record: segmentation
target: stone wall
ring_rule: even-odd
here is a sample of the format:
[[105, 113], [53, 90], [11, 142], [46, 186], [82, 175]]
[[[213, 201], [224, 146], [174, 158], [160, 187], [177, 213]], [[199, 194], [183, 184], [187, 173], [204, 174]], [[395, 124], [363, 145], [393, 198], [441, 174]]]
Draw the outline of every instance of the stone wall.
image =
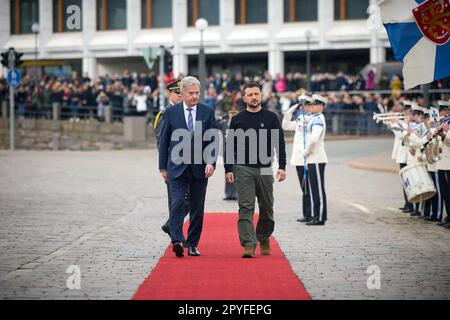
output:
[[[99, 122], [95, 120], [84, 120], [77, 122], [63, 121], [59, 120], [31, 119], [16, 119], [15, 145], [17, 149], [40, 150], [109, 150], [131, 148], [150, 148], [155, 145], [154, 131], [152, 127], [148, 126], [146, 130], [147, 141], [127, 141], [124, 134], [124, 124], [120, 122], [109, 123]], [[3, 117], [0, 121], [0, 148], [5, 149], [9, 147], [9, 135], [8, 120]]]

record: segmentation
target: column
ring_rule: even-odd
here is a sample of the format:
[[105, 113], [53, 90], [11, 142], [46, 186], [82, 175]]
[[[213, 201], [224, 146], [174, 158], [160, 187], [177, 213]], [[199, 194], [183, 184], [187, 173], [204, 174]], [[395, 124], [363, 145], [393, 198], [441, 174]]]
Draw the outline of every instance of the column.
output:
[[[379, 32], [382, 27], [381, 21], [374, 21], [369, 25], [370, 35], [370, 63], [372, 64], [385, 62], [386, 56], [386, 49], [383, 47], [379, 38]], [[381, 19], [381, 16], [379, 14], [379, 8], [376, 3], [376, 0], [370, 0], [370, 4], [371, 8], [370, 13], [372, 16], [368, 19]]]
[[53, 35], [53, 23], [52, 2], [45, 0], [39, 0], [39, 24], [40, 30], [39, 28], [38, 45], [38, 58], [41, 59], [45, 58], [46, 56], [45, 46]]
[[326, 36], [326, 32], [332, 28], [334, 21], [334, 1], [326, 0], [318, 0], [318, 8], [319, 30], [320, 33], [319, 38], [319, 48], [326, 48], [327, 46]]
[[221, 52], [225, 52], [229, 51], [228, 46], [226, 39], [227, 36], [235, 26], [235, 19], [234, 15], [235, 11], [235, 1], [224, 0], [220, 0], [219, 5], [220, 18], [219, 25], [220, 23], [221, 48]]
[[87, 74], [91, 79], [94, 79], [97, 75], [98, 72], [97, 67], [97, 59], [91, 54], [86, 55], [88, 56], [83, 56], [82, 63], [82, 68], [83, 76]]
[[183, 49], [180, 42], [181, 35], [185, 33], [187, 29], [187, 0], [173, 0], [172, 6], [173, 40], [174, 38], [173, 59], [173, 63], [174, 75], [177, 76], [181, 73], [187, 76], [188, 70], [188, 58]]
[[87, 74], [90, 78], [94, 79], [97, 75], [97, 61], [94, 55], [89, 48], [89, 44], [95, 35], [96, 31], [96, 1], [88, 0], [83, 0], [82, 5], [82, 21], [83, 49], [83, 59], [82, 63], [83, 75]]
[[[11, 30], [10, 29], [10, 1], [7, 1], [1, 5], [0, 8], [0, 17], [2, 17], [2, 19], [0, 19], [0, 48], [3, 53], [4, 48], [3, 50], [2, 48], [6, 45], [10, 37]], [[3, 76], [2, 75], [6, 77], [6, 73], [5, 75], [6, 70], [0, 64], [0, 76]]]
[[134, 50], [133, 42], [138, 34], [141, 28], [140, 20], [141, 14], [141, 0], [127, 0], [127, 21], [128, 43], [128, 55], [133, 55]]
[[386, 61], [386, 49], [380, 45], [378, 44], [379, 45], [375, 44], [374, 46], [373, 42], [379, 42], [379, 40], [373, 40], [372, 35], [371, 37], [370, 57], [370, 63], [373, 64], [378, 63], [382, 63]]
[[283, 23], [283, 14], [284, 10], [283, 5], [283, 1], [275, 0], [268, 0], [268, 17], [269, 39], [269, 54], [268, 58], [269, 72], [274, 80], [277, 74], [284, 73], [284, 54], [281, 49], [281, 46], [276, 42], [276, 37], [278, 33], [282, 27]]

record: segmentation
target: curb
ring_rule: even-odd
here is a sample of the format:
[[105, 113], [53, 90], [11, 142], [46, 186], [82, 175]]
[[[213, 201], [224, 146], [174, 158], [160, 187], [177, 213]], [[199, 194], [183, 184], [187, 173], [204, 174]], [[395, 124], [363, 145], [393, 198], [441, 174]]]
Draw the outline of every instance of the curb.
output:
[[373, 165], [361, 163], [362, 162], [348, 162], [347, 164], [351, 167], [357, 169], [369, 171], [380, 172], [390, 173], [399, 174], [399, 169], [395, 168], [386, 167]]

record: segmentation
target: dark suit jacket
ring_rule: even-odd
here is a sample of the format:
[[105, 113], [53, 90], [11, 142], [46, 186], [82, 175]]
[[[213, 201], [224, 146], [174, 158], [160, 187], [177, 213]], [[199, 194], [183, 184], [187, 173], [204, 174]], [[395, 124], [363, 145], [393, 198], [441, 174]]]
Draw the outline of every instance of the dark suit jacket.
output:
[[[187, 167], [192, 163], [192, 173], [195, 179], [204, 179], [206, 163], [203, 157], [203, 152], [207, 146], [212, 143], [217, 144], [214, 149], [214, 160], [207, 162], [215, 166], [216, 159], [218, 152], [218, 141], [203, 141], [200, 148], [194, 149], [194, 139], [188, 139], [192, 155], [190, 161], [179, 164], [174, 163], [172, 157], [172, 150], [184, 139], [179, 137], [176, 141], [172, 141], [172, 134], [175, 130], [180, 129], [188, 130], [184, 113], [183, 102], [167, 108], [164, 115], [164, 121], [159, 140], [159, 169], [168, 171], [169, 178], [176, 178], [182, 175]], [[206, 105], [199, 103], [197, 106], [195, 124], [195, 135], [200, 134], [199, 121], [202, 125], [201, 131], [202, 137], [204, 132], [209, 129], [217, 129], [214, 110]], [[194, 152], [199, 153], [201, 149], [202, 155], [197, 155], [200, 156], [201, 164], [193, 164]]]

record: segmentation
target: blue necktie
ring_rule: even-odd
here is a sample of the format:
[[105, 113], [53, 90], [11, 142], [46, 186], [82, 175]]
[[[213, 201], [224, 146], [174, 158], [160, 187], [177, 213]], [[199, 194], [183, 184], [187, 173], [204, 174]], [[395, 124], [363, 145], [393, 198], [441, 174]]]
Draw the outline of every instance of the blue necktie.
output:
[[192, 136], [194, 132], [193, 122], [192, 109], [193, 108], [188, 108], [189, 113], [188, 116], [188, 129], [191, 135]]

